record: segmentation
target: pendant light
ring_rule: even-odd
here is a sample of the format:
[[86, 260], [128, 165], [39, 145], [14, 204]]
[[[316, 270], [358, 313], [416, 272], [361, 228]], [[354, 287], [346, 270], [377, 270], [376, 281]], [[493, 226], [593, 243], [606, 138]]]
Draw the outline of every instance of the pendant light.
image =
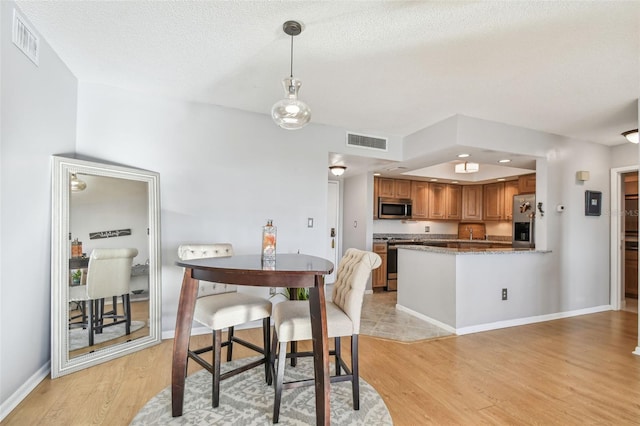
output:
[[71, 173], [70, 182], [70, 188], [72, 192], [77, 192], [82, 191], [87, 188], [86, 187], [86, 183], [78, 178], [76, 173]]
[[639, 136], [638, 129], [634, 129], [634, 130], [627, 131], [622, 133], [622, 137], [623, 135], [628, 141], [632, 143], [637, 144], [639, 143]]
[[330, 166], [329, 168], [331, 172], [334, 176], [339, 176], [343, 175], [346, 170], [346, 168], [345, 166], [333, 165], [335, 166]]
[[298, 99], [298, 93], [301, 85], [301, 81], [293, 77], [293, 38], [302, 32], [302, 28], [301, 24], [295, 21], [288, 21], [283, 24], [283, 30], [287, 35], [291, 36], [291, 49], [290, 76], [283, 79], [282, 83], [285, 91], [285, 99], [281, 100], [274, 104], [271, 111], [274, 122], [282, 128], [290, 130], [300, 129], [310, 122], [311, 114], [311, 110], [306, 104]]

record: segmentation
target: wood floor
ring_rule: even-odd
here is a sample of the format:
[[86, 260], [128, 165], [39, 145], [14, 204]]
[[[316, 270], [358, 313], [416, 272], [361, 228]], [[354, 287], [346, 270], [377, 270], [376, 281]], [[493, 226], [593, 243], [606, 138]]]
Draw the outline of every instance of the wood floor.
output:
[[[388, 407], [395, 425], [464, 425], [497, 424], [582, 425], [586, 424], [623, 425], [640, 424], [640, 357], [631, 353], [638, 344], [638, 318], [636, 313], [611, 311], [548, 322], [432, 341], [402, 343], [360, 336], [361, 376], [378, 390]], [[169, 340], [152, 348], [54, 380], [46, 379], [3, 421], [3, 425], [127, 425], [137, 412], [147, 401], [170, 383], [170, 359], [173, 341]], [[256, 329], [237, 332], [256, 342], [260, 342], [260, 332]], [[210, 336], [193, 337], [196, 344], [204, 344]], [[234, 359], [250, 355], [234, 348]], [[189, 363], [191, 372], [200, 368], [194, 363]]]

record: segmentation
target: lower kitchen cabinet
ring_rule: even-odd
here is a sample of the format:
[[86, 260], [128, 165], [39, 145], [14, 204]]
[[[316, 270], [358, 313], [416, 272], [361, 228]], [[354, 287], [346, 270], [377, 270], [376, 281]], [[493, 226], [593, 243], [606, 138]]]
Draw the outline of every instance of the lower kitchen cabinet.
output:
[[625, 297], [638, 298], [638, 250], [625, 250]]
[[376, 269], [372, 270], [372, 287], [374, 291], [379, 290], [383, 290], [387, 285], [387, 243], [373, 243], [373, 251], [381, 257], [381, 265]]

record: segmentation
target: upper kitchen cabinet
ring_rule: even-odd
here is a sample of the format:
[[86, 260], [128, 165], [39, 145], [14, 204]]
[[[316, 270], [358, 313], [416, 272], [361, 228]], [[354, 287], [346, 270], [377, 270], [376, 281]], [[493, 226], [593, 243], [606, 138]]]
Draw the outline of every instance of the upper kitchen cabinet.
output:
[[504, 182], [498, 182], [496, 183], [488, 184], [484, 185], [483, 192], [484, 190], [484, 220], [495, 220], [495, 221], [504, 219]]
[[536, 192], [536, 175], [534, 172], [533, 174], [523, 175], [519, 176], [518, 181], [519, 190], [519, 194], [527, 194]]
[[462, 220], [476, 220], [481, 221], [483, 218], [482, 214], [483, 208], [483, 185], [466, 185], [462, 187]]
[[411, 198], [411, 181], [409, 180], [394, 179], [388, 178], [378, 178], [379, 184], [379, 191], [378, 196], [388, 198], [402, 198], [407, 199]]
[[429, 184], [428, 182], [416, 181], [412, 181], [411, 184], [412, 213], [412, 219], [428, 219]]
[[439, 220], [460, 220], [462, 217], [462, 190], [459, 185], [435, 183], [430, 183], [428, 192], [429, 196], [428, 201], [428, 219]]
[[515, 181], [500, 182], [484, 185], [483, 189], [484, 193], [484, 210], [483, 214], [484, 220], [491, 221], [508, 220], [512, 220], [513, 214], [513, 196], [519, 193], [519, 181]]
[[519, 194], [519, 182], [516, 180], [504, 182], [504, 216], [503, 216], [505, 220], [513, 220], [513, 196]]

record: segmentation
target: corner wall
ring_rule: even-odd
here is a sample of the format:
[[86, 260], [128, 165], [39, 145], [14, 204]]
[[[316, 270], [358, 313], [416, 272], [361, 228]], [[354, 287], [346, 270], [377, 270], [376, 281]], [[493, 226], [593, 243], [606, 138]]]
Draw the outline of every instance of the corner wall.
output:
[[50, 252], [51, 220], [51, 154], [73, 152], [75, 147], [77, 79], [41, 37], [39, 67], [35, 66], [11, 41], [14, 2], [3, 0], [0, 4], [1, 106], [0, 192], [0, 418], [4, 418], [49, 372], [50, 354]]

